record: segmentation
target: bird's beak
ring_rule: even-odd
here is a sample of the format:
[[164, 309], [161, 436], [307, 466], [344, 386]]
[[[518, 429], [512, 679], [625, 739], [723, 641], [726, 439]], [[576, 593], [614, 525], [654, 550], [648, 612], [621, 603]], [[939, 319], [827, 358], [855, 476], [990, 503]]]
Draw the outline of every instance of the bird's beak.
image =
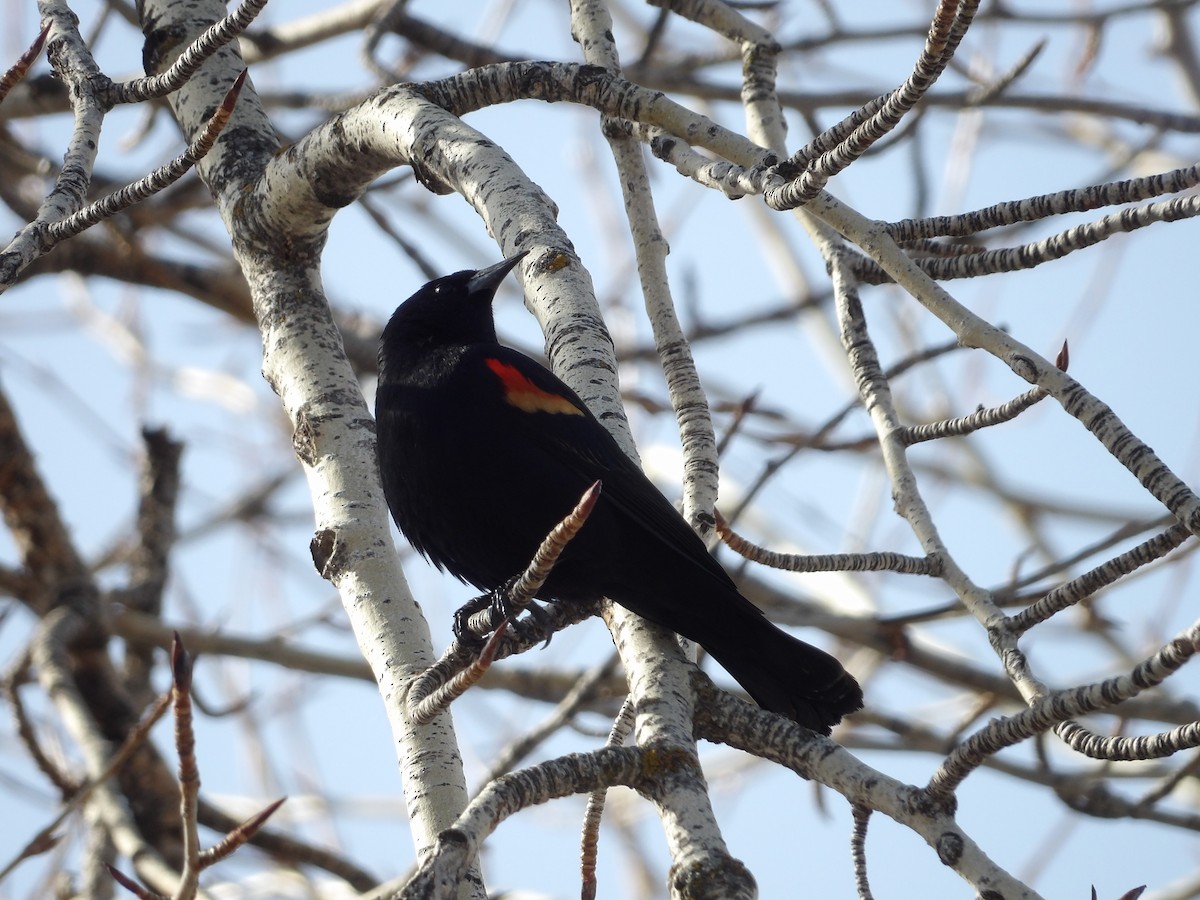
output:
[[512, 256], [492, 266], [476, 271], [469, 279], [467, 283], [468, 295], [483, 297], [490, 301], [494, 295], [499, 285], [504, 278], [530, 251], [526, 250]]

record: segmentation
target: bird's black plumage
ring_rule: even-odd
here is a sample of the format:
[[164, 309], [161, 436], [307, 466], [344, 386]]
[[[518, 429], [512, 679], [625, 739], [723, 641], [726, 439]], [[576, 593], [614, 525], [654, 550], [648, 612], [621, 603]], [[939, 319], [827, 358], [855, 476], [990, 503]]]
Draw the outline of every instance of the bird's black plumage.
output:
[[603, 486], [599, 502], [577, 537], [569, 545], [538, 596], [546, 600], [592, 600], [603, 596], [704, 646], [760, 705], [822, 733], [862, 705], [862, 690], [836, 659], [776, 628], [744, 597], [680, 515], [629, 458], [573, 391], [542, 365], [497, 341], [491, 306], [497, 286], [524, 254], [483, 270], [459, 272], [430, 282], [397, 308], [382, 334], [376, 407], [380, 469], [385, 496], [396, 523], [411, 544], [438, 567], [487, 592], [525, 570], [545, 535], [570, 512], [588, 486], [599, 479]]

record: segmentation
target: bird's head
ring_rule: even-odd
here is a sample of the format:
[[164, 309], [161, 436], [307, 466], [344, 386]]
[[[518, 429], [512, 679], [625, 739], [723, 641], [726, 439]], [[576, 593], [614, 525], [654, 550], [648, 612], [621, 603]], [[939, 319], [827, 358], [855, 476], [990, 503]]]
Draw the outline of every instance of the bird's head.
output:
[[496, 264], [480, 270], [464, 270], [428, 282], [396, 309], [382, 333], [380, 357], [381, 368], [387, 354], [393, 349], [497, 342], [491, 304], [499, 285], [507, 274], [525, 257], [528, 251], [523, 251]]

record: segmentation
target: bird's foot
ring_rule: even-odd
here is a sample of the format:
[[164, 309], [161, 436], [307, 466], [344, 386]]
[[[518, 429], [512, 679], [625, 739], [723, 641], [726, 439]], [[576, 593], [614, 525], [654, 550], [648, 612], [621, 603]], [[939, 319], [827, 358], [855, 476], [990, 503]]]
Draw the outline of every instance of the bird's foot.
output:
[[[520, 579], [519, 575], [511, 579], [491, 594], [491, 613], [496, 625], [501, 621], [507, 620], [516, 636], [523, 641], [532, 643], [541, 639], [544, 634], [547, 646], [552, 632], [552, 620], [543, 607], [531, 599], [519, 599], [514, 602], [514, 591]], [[529, 616], [521, 617], [521, 613], [527, 611]]]
[[[472, 599], [454, 614], [453, 629], [456, 640], [465, 645], [478, 647], [484, 643], [485, 637], [499, 627], [501, 622], [508, 621], [515, 634], [523, 641], [534, 642], [544, 637], [547, 646], [553, 633], [553, 620], [542, 606], [533, 601], [513, 603], [512, 590], [518, 579], [514, 578], [489, 593]], [[528, 611], [528, 617], [519, 618], [523, 611]], [[486, 619], [479, 616], [486, 611]]]
[[488, 629], [481, 631], [473, 628], [471, 622], [472, 618], [492, 605], [494, 594], [488, 593], [471, 599], [454, 613], [452, 629], [455, 640], [466, 647], [479, 648], [484, 645], [486, 636], [492, 629]]

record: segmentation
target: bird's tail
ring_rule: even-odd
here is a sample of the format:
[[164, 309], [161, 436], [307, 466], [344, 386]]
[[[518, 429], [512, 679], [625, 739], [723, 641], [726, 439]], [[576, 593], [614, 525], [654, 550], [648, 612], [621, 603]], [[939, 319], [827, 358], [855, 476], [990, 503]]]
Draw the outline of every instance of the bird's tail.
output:
[[846, 715], [863, 707], [863, 695], [860, 686], [833, 656], [784, 632], [754, 610], [754, 614], [738, 617], [737, 623], [725, 622], [720, 636], [706, 641], [700, 635], [695, 638], [712, 655], [761, 707], [785, 716], [812, 730], [825, 734]]

